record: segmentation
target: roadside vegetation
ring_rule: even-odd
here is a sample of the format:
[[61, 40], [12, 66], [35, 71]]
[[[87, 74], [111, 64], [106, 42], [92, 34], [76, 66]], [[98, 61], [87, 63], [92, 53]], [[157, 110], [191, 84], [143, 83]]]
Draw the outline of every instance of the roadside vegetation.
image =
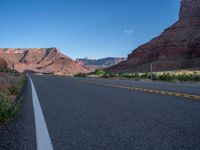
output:
[[79, 74], [74, 76], [78, 77], [94, 77], [111, 78], [125, 79], [138, 80], [149, 80], [160, 81], [177, 82], [200, 82], [200, 71], [191, 71], [185, 70], [175, 71], [157, 72], [152, 72], [154, 73], [149, 72], [145, 72], [141, 73], [137, 72], [129, 73], [113, 73], [107, 72], [101, 69], [99, 69], [94, 72], [87, 75], [85, 74]]
[[146, 80], [144, 79], [158, 81], [163, 81], [178, 82], [176, 81], [183, 82], [200, 82], [200, 74], [199, 72], [195, 72], [189, 73], [183, 72], [179, 73], [181, 72], [174, 73], [176, 72], [160, 72], [152, 73], [152, 74], [148, 72], [146, 73], [140, 73], [134, 72], [136, 73], [123, 73], [116, 75], [120, 78], [126, 78], [136, 80], [142, 80], [140, 79]]
[[20, 108], [21, 103], [19, 99], [18, 101], [16, 98], [20, 91], [22, 87], [25, 83], [26, 82], [26, 78], [24, 75], [17, 73], [16, 72], [14, 77], [13, 77], [11, 72], [9, 69], [5, 68], [1, 68], [0, 71], [0, 125], [4, 124], [5, 123], [14, 117]]

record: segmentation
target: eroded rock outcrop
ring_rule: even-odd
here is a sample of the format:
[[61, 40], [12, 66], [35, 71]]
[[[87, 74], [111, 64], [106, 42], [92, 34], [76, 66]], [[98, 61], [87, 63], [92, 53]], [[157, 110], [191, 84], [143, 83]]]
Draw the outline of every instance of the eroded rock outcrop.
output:
[[114, 72], [125, 71], [133, 71], [137, 70], [142, 71], [148, 71], [150, 64], [153, 64], [154, 70], [159, 70], [157, 71], [165, 70], [182, 69], [186, 68], [199, 67], [200, 65], [200, 0], [181, 0], [181, 6], [179, 16], [179, 20], [174, 24], [168, 28], [159, 36], [155, 38], [146, 44], [143, 45], [134, 50], [131, 54], [128, 55], [128, 60], [110, 68], [107, 69]]
[[88, 72], [88, 69], [83, 65], [80, 62], [72, 60], [72, 59], [64, 55], [56, 48], [34, 48], [30, 49], [12, 48], [8, 48], [6, 49], [0, 49], [0, 57], [1, 57], [7, 61], [9, 69], [10, 68], [11, 68], [13, 62], [15, 65], [15, 69], [20, 72], [22, 72], [28, 70], [43, 73], [51, 73], [64, 75], [65, 74], [75, 74], [81, 72]]

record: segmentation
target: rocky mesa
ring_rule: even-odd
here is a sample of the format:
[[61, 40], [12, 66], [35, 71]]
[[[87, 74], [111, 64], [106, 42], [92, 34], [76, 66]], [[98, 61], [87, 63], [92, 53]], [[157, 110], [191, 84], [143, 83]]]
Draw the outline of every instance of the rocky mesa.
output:
[[155, 38], [149, 42], [139, 47], [132, 52], [128, 57], [127, 61], [119, 63], [119, 64], [112, 67], [108, 68], [109, 71], [117, 72], [122, 71], [149, 71], [150, 64], [153, 64], [153, 69], [157, 71], [169, 70], [180, 69], [191, 68], [200, 66], [200, 0], [181, 0], [181, 6], [178, 21], [168, 28], [159, 36]]
[[[81, 72], [88, 72], [89, 70], [84, 65], [77, 61], [75, 61], [61, 53], [59, 49], [55, 48], [32, 48], [28, 49], [18, 48], [0, 48], [0, 58], [3, 60], [1, 61], [5, 60], [8, 66], [8, 68], [12, 68], [12, 64], [14, 63], [15, 69], [20, 72], [26, 71], [27, 70], [42, 73], [51, 73], [63, 75], [70, 74], [75, 74]], [[4, 64], [5, 66], [5, 61]]]

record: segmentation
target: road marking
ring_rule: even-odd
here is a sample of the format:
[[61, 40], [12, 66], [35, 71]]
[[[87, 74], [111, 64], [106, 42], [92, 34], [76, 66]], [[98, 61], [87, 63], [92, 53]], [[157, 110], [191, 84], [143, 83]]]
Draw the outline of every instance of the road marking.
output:
[[79, 82], [93, 84], [107, 87], [111, 87], [123, 89], [127, 89], [133, 91], [138, 91], [151, 93], [165, 95], [171, 96], [182, 97], [191, 99], [200, 100], [200, 95], [195, 95], [183, 93], [173, 92], [161, 90], [150, 89], [146, 88], [142, 88], [130, 86], [131, 87], [127, 86], [119, 85], [115, 84], [111, 84], [98, 82], [92, 81], [82, 81], [74, 79], [71, 78], [71, 80]]
[[53, 150], [53, 146], [50, 138], [46, 124], [42, 110], [40, 104], [35, 88], [31, 78], [29, 77], [28, 77], [30, 81], [32, 89], [32, 96], [34, 112], [35, 119], [36, 133], [37, 149], [38, 150]]

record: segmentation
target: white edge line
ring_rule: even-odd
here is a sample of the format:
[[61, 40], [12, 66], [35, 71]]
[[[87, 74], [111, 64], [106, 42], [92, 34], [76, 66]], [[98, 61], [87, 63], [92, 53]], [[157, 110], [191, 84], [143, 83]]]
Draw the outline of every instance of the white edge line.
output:
[[30, 81], [32, 89], [32, 94], [33, 106], [35, 119], [36, 133], [37, 149], [38, 150], [53, 150], [53, 146], [49, 135], [47, 127], [42, 110], [40, 104], [35, 88], [31, 78], [29, 77], [28, 77]]

